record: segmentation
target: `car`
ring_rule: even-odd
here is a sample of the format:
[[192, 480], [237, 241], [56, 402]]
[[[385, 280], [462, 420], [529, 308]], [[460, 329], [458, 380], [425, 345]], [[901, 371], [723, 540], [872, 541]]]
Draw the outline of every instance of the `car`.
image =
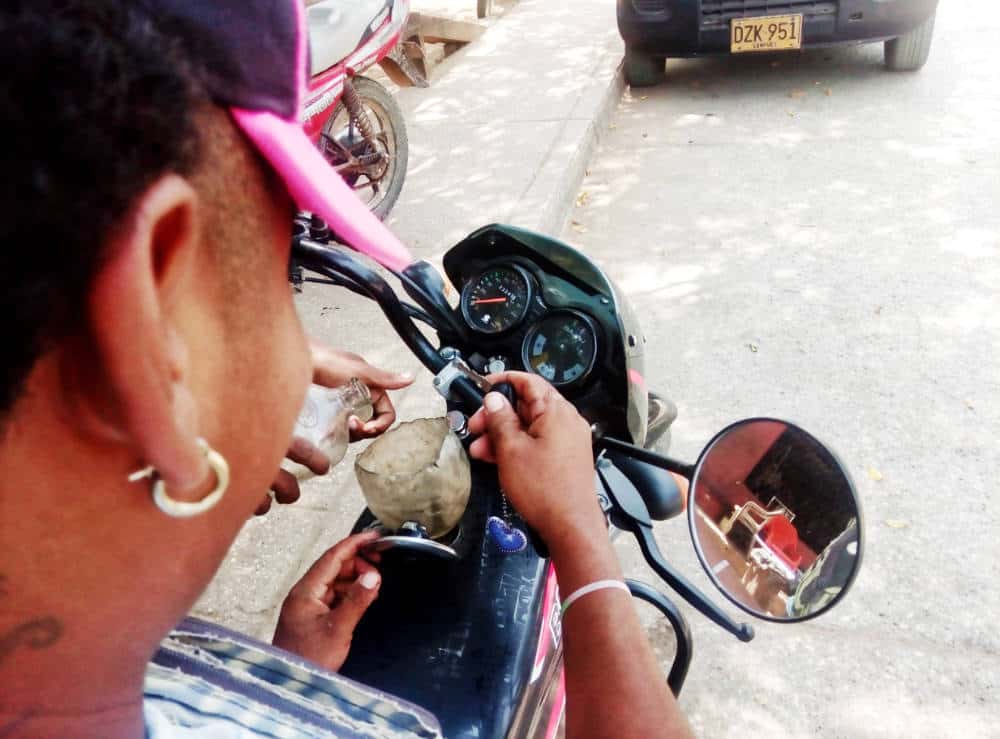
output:
[[617, 25], [625, 44], [624, 72], [628, 82], [635, 87], [657, 84], [663, 78], [665, 58], [805, 49], [842, 44], [884, 42], [885, 65], [892, 70], [917, 70], [923, 66], [929, 55], [938, 0], [617, 0]]

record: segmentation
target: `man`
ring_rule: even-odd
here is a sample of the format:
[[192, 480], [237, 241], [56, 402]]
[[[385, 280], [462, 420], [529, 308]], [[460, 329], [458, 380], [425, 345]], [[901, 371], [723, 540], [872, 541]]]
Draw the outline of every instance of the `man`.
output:
[[[318, 212], [352, 245], [395, 267], [407, 261], [406, 251], [361, 205], [315, 153], [298, 127], [307, 56], [302, 8], [291, 0], [140, 0], [8, 0], [1, 9], [3, 148], [0, 336], [7, 350], [0, 399], [0, 737], [263, 736], [256, 728], [199, 714], [196, 728], [165, 718], [143, 691], [146, 666], [162, 638], [189, 611], [276, 474], [310, 377], [316, 372], [286, 281], [291, 216], [296, 206]], [[626, 594], [619, 586], [622, 577], [593, 494], [590, 430], [572, 407], [538, 377], [511, 374], [521, 398], [517, 411], [495, 394], [472, 421], [475, 456], [496, 461], [511, 501], [548, 542], [564, 594], [578, 594], [564, 619], [568, 737], [686, 735], [686, 729]], [[284, 644], [332, 668], [342, 659], [358, 609], [339, 615], [329, 595], [338, 582], [377, 592], [377, 573], [357, 558], [357, 537], [325, 554], [289, 596], [279, 629]]]

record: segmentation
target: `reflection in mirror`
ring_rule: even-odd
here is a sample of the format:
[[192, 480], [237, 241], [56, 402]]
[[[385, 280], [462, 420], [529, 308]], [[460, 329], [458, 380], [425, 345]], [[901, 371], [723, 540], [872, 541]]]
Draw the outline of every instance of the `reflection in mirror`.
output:
[[798, 620], [819, 614], [834, 604], [851, 583], [860, 564], [861, 538], [858, 502], [849, 477], [831, 452], [807, 432], [783, 421], [756, 419], [737, 423], [720, 433], [702, 454], [692, 478], [693, 502], [688, 511], [692, 534], [699, 557], [718, 587], [734, 602], [755, 615], [774, 620]]

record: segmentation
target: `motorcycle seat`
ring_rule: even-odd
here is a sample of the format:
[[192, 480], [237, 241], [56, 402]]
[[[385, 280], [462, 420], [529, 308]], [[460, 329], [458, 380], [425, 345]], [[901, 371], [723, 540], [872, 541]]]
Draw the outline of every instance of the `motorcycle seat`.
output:
[[322, 0], [309, 6], [307, 10], [312, 75], [316, 75], [341, 62], [359, 47], [364, 37], [383, 10], [388, 8], [387, 0], [357, 0], [351, 3], [340, 0]]

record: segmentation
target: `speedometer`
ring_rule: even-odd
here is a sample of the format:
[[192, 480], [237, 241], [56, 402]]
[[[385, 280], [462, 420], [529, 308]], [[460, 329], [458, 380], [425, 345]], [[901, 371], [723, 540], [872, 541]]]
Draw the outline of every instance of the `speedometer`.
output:
[[511, 265], [505, 265], [488, 268], [467, 284], [463, 290], [461, 304], [463, 314], [467, 323], [475, 330], [483, 333], [494, 334], [503, 332], [519, 324], [523, 319], [528, 310], [531, 294], [531, 283], [526, 273], [518, 267]]
[[590, 373], [595, 363], [597, 352], [597, 337], [591, 322], [581, 314], [563, 311], [551, 314], [532, 327], [525, 338], [522, 350], [525, 366], [558, 387], [580, 381]]

